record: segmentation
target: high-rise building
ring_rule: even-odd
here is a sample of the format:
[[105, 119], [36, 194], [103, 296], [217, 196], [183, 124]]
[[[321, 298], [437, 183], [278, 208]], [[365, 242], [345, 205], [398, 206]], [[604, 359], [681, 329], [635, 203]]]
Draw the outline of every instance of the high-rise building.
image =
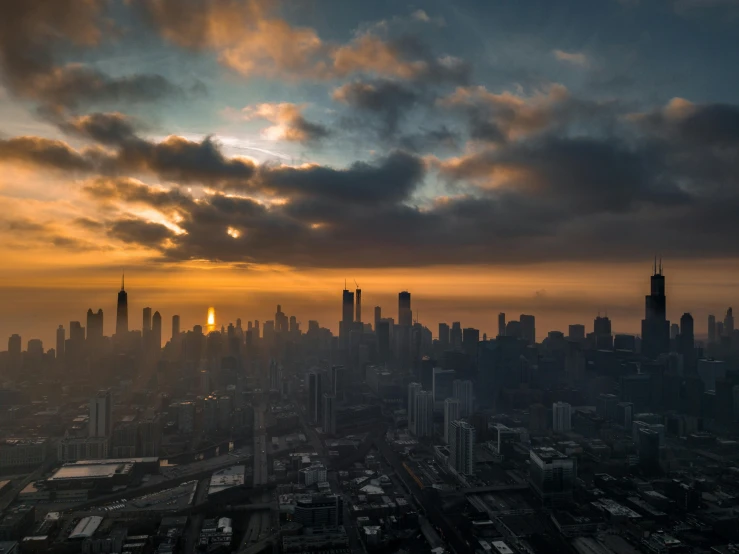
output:
[[375, 306], [374, 311], [374, 329], [376, 332], [380, 321], [382, 318], [382, 310], [380, 306]]
[[709, 344], [716, 342], [716, 320], [715, 315], [708, 315], [708, 340]]
[[309, 399], [308, 403], [309, 413], [309, 417], [314, 424], [320, 424], [322, 421], [323, 407], [322, 403], [323, 391], [323, 375], [320, 371], [316, 370], [314, 371], [310, 371], [308, 375], [308, 389]]
[[449, 444], [450, 427], [452, 423], [460, 419], [460, 401], [455, 398], [447, 398], [444, 402], [444, 424], [443, 435], [445, 443]]
[[670, 324], [666, 317], [665, 277], [662, 273], [662, 267], [661, 260], [658, 268], [656, 259], [654, 273], [651, 278], [651, 285], [650, 294], [645, 297], [645, 318], [642, 322], [642, 355], [648, 358], [656, 358], [661, 354], [670, 352]]
[[414, 421], [415, 433], [417, 437], [433, 437], [433, 395], [431, 391], [419, 391], [415, 397]]
[[455, 379], [453, 382], [453, 397], [459, 400], [460, 404], [460, 416], [464, 418], [470, 417], [474, 411], [474, 400], [473, 385], [472, 381]]
[[323, 418], [322, 425], [324, 434], [333, 435], [336, 433], [336, 397], [334, 394], [324, 393], [322, 398], [323, 406]]
[[475, 437], [475, 429], [472, 425], [465, 421], [457, 420], [450, 423], [449, 440], [449, 451], [450, 449], [449, 463], [450, 467], [458, 474], [466, 476], [472, 476], [475, 472], [475, 461], [474, 457]]
[[638, 430], [638, 441], [639, 463], [642, 470], [648, 475], [653, 475], [659, 473], [660, 469], [659, 454], [660, 436], [657, 431], [643, 427]]
[[280, 390], [282, 379], [282, 369], [280, 365], [272, 358], [269, 365], [269, 376], [270, 390]]
[[344, 288], [342, 295], [342, 319], [340, 323], [339, 334], [341, 347], [346, 349], [349, 345], [351, 331], [353, 327], [354, 317], [354, 293]]
[[56, 336], [56, 359], [63, 359], [65, 352], [65, 345], [66, 335], [64, 327], [60, 324], [57, 329]]
[[553, 413], [553, 423], [552, 427], [555, 433], [565, 433], [571, 431], [571, 408], [570, 404], [562, 402], [555, 402], [552, 407]]
[[506, 334], [506, 317], [505, 313], [501, 312], [498, 316], [498, 335], [496, 336], [505, 336]]
[[733, 310], [730, 306], [726, 312], [723, 324], [723, 336], [731, 338], [733, 334], [734, 330], [734, 323]]
[[335, 395], [338, 400], [343, 400], [344, 391], [346, 386], [346, 374], [345, 367], [341, 365], [332, 365], [331, 370], [331, 380], [330, 384], [331, 388], [331, 392]]
[[[172, 315], [172, 335], [171, 339], [173, 343], [177, 342], [178, 338], [180, 334], [180, 315]], [[251, 326], [251, 322], [250, 323]]]
[[683, 367], [691, 372], [695, 371], [695, 363], [696, 359], [695, 352], [694, 325], [693, 316], [689, 313], [684, 313], [680, 320], [680, 332], [677, 341], [677, 350], [683, 357]]
[[585, 326], [581, 324], [575, 324], [569, 325], [569, 329], [568, 338], [571, 340], [581, 341], [585, 340]]
[[305, 528], [335, 528], [343, 525], [343, 500], [341, 495], [333, 495], [329, 496], [307, 496], [303, 497], [297, 501], [294, 509], [293, 520], [301, 525]]
[[152, 319], [151, 340], [151, 348], [154, 353], [158, 353], [161, 351], [162, 331], [162, 318], [159, 312], [157, 310], [153, 315]]
[[477, 352], [480, 339], [480, 333], [478, 329], [470, 328], [464, 328], [462, 335], [462, 348], [472, 362], [475, 363], [477, 359]]
[[595, 345], [597, 349], [608, 350], [613, 349], [612, 322], [608, 316], [599, 316], [594, 319], [594, 331]]
[[416, 396], [422, 389], [422, 384], [415, 382], [413, 382], [408, 385], [407, 417], [408, 423], [408, 428], [410, 432], [415, 434], [415, 424]]
[[437, 367], [433, 369], [432, 379], [433, 377], [432, 388], [434, 402], [440, 410], [445, 399], [453, 396], [453, 383], [456, 377], [456, 371], [451, 369], [447, 370]]
[[525, 340], [530, 344], [536, 344], [535, 316], [522, 314], [519, 319], [521, 327], [521, 337]]
[[398, 324], [402, 327], [410, 327], [412, 323], [411, 297], [411, 293], [404, 291], [399, 293], [398, 300]]
[[444, 323], [439, 323], [439, 334], [438, 336], [439, 346], [444, 349], [448, 349], [450, 342], [450, 329], [448, 324]]
[[450, 331], [450, 342], [453, 349], [457, 350], [461, 350], [462, 346], [462, 330], [460, 322], [453, 322], [452, 327]]
[[152, 307], [145, 307], [143, 309], [142, 332], [145, 334], [151, 331], [152, 327]]
[[550, 447], [538, 447], [530, 449], [529, 477], [529, 483], [544, 505], [556, 505], [568, 503], [572, 500], [572, 494], [577, 476], [576, 464], [575, 460]]
[[95, 313], [92, 309], [88, 309], [87, 316], [87, 342], [93, 347], [99, 346], [103, 339], [103, 312], [101, 308]]
[[118, 293], [117, 301], [116, 334], [121, 335], [128, 333], [128, 321], [127, 298], [127, 294], [124, 287], [124, 278], [122, 278], [121, 289]]
[[89, 409], [89, 437], [110, 437], [112, 428], [112, 399], [110, 390], [101, 390], [90, 400]]
[[362, 293], [361, 289], [357, 288], [355, 292], [355, 298], [356, 302], [355, 311], [355, 322], [360, 323], [362, 322], [361, 297], [361, 293]]

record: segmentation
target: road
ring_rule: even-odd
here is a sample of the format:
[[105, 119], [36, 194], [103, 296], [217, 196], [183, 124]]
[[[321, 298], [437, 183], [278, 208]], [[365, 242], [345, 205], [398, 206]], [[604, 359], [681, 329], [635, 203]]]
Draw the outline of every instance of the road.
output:
[[384, 437], [379, 437], [375, 443], [382, 456], [393, 468], [395, 473], [402, 482], [405, 489], [410, 491], [416, 505], [420, 506], [425, 513], [422, 513], [434, 527], [440, 530], [443, 538], [456, 554], [471, 553], [475, 551], [466, 540], [462, 537], [458, 530], [451, 525], [440, 510], [438, 499], [433, 498], [432, 493], [426, 490], [421, 490], [418, 485], [408, 474], [402, 464], [402, 460], [387, 443]]
[[253, 474], [253, 486], [263, 485], [268, 483], [268, 476], [266, 447], [266, 440], [264, 419], [264, 406], [260, 404], [254, 408], [254, 452], [253, 461], [254, 465]]

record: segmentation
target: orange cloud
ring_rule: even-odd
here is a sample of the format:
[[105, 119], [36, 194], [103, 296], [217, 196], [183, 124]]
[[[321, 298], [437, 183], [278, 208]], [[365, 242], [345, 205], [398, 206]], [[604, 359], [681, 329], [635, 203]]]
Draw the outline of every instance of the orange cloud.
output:
[[320, 139], [328, 136], [329, 131], [321, 125], [309, 122], [305, 119], [302, 113], [305, 106], [284, 102], [282, 103], [263, 103], [243, 108], [239, 114], [246, 120], [263, 119], [274, 124], [262, 131], [263, 136], [269, 140], [284, 140], [294, 142], [307, 142]]

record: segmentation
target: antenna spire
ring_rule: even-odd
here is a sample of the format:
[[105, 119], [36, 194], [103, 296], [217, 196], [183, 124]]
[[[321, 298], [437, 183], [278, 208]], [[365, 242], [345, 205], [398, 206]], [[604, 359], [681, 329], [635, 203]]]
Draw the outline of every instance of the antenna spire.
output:
[[121, 291], [124, 291], [125, 289], [125, 272], [122, 272], [122, 278], [121, 287]]
[[660, 255], [659, 264], [659, 273], [661, 276], [662, 272], [662, 258]]
[[657, 257], [655, 254], [654, 259], [654, 273], [656, 276], [657, 272]]

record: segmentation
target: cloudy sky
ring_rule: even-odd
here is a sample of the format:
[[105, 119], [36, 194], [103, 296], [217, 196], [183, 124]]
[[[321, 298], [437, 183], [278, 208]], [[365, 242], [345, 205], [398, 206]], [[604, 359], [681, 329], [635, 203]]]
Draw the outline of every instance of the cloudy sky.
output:
[[0, 33], [0, 337], [15, 332], [50, 339], [55, 325], [82, 318], [88, 307], [105, 309], [107, 333], [112, 332], [115, 292], [122, 267], [127, 271], [132, 314], [147, 304], [168, 316], [181, 312], [186, 327], [202, 321], [207, 306], [215, 303], [220, 320], [272, 318], [277, 301], [306, 325], [310, 317], [336, 329], [344, 280], [360, 282], [367, 305], [382, 304], [387, 315], [397, 317], [397, 290], [410, 289], [421, 321], [434, 328], [441, 319], [494, 332], [497, 311], [536, 313], [538, 336], [609, 310], [617, 330], [638, 331], [652, 255], [662, 253], [668, 277], [669, 317], [693, 311], [700, 334], [708, 312], [721, 313], [737, 296], [739, 196], [739, 3], [735, 0], [426, 0], [413, 3], [385, 0], [1, 0]]

